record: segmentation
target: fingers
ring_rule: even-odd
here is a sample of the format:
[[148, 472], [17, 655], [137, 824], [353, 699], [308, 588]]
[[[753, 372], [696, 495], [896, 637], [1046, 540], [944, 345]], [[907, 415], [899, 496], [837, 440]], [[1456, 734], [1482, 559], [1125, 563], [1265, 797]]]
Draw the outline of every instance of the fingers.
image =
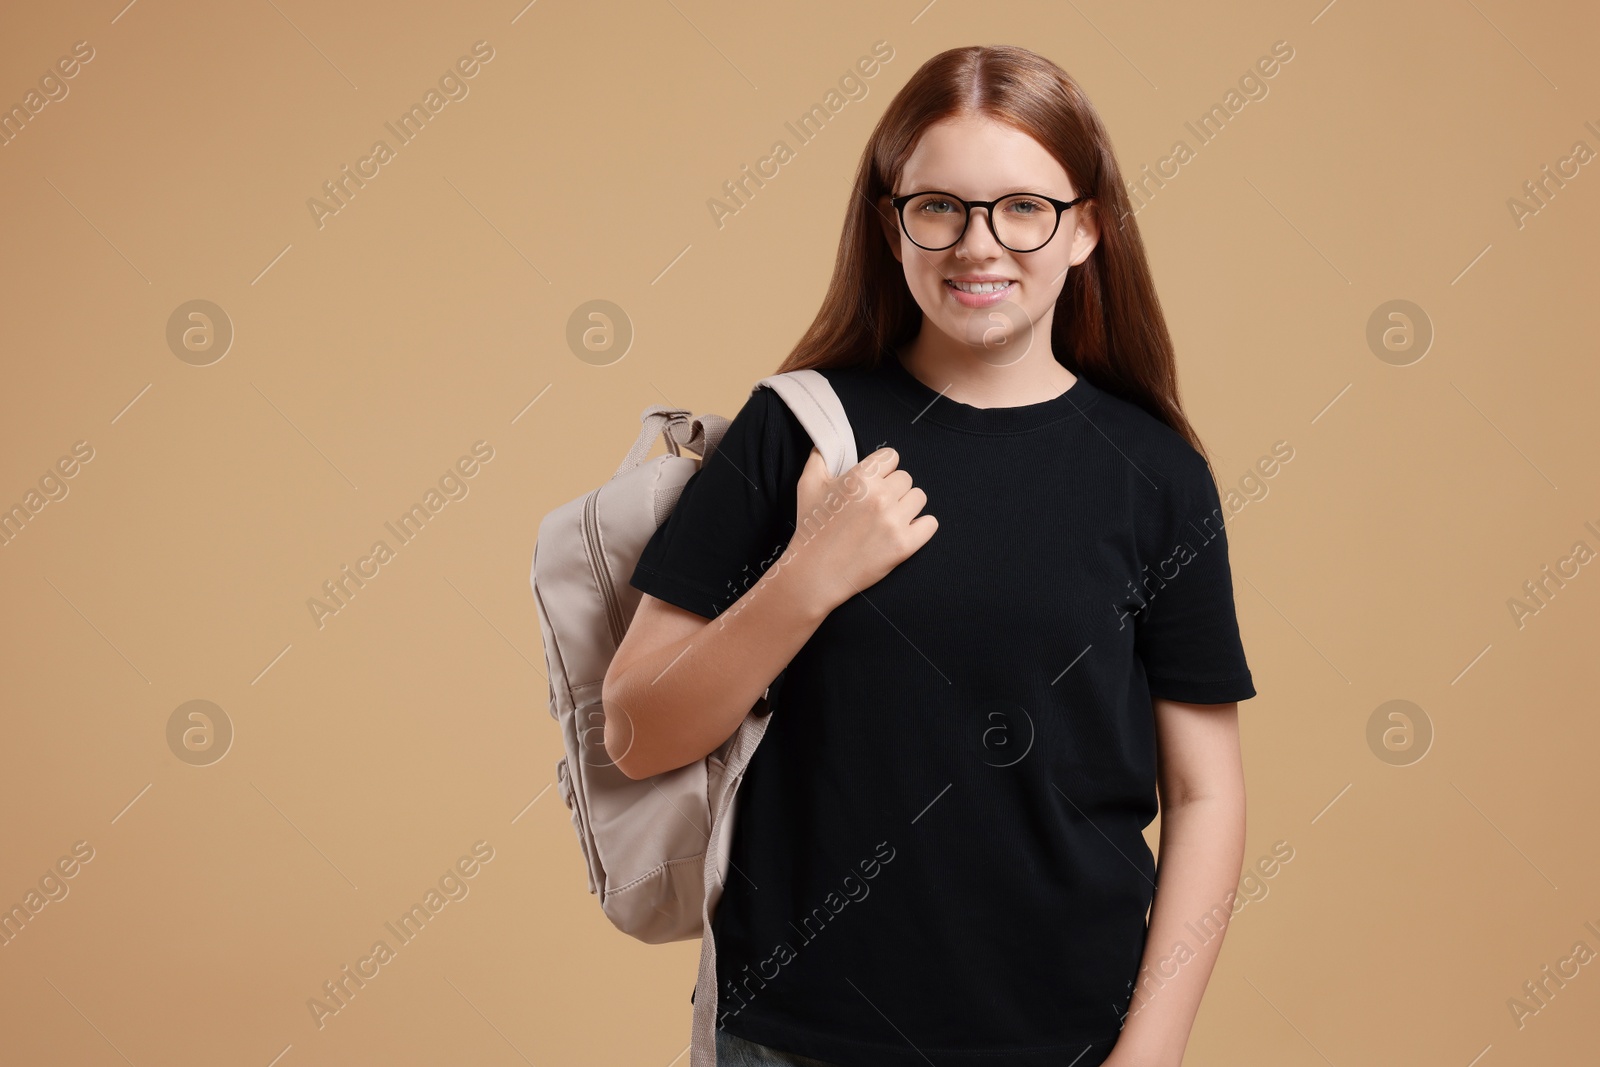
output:
[[899, 523], [919, 532], [924, 528], [918, 524], [927, 520], [933, 520], [933, 515], [924, 513], [928, 500], [926, 493], [919, 487], [912, 487], [892, 505], [891, 512]]
[[855, 469], [863, 476], [871, 476], [882, 477], [898, 469], [899, 453], [891, 447], [886, 446], [871, 453], [857, 464]]

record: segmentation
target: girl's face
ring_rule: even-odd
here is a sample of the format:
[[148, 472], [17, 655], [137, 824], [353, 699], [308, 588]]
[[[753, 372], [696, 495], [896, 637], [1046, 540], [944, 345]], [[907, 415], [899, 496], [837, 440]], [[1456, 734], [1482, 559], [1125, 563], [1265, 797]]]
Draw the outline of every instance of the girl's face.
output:
[[[1093, 250], [1099, 234], [1088, 200], [1065, 211], [1050, 242], [1032, 252], [1013, 252], [999, 244], [987, 220], [988, 208], [972, 208], [965, 233], [954, 246], [935, 252], [920, 247], [908, 239], [888, 195], [879, 200], [886, 236], [927, 325], [955, 341], [996, 356], [1005, 351], [1008, 362], [1025, 354], [1029, 344], [1011, 345], [1005, 341], [1038, 337], [1047, 349], [1055, 303], [1064, 285], [1068, 268], [1082, 262]], [[968, 116], [936, 122], [924, 131], [905, 166], [894, 195], [939, 191], [969, 200], [992, 200], [1017, 192], [1039, 193], [1067, 202], [1081, 195], [1060, 163], [1032, 136], [983, 116]], [[1005, 283], [998, 292], [962, 291], [984, 283]], [[933, 209], [949, 211], [947, 203]]]

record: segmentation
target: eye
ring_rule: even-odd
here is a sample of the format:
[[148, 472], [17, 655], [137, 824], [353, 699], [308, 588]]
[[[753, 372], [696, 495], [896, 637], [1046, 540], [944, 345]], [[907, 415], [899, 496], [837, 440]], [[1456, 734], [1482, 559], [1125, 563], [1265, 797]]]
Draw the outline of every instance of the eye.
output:
[[932, 198], [921, 203], [918, 207], [919, 211], [929, 214], [946, 214], [958, 210], [957, 206], [947, 199], [941, 198]]
[[1019, 198], [1007, 201], [1005, 208], [1006, 212], [1021, 217], [1030, 217], [1044, 213], [1050, 209], [1050, 205], [1042, 201], [1032, 198]]

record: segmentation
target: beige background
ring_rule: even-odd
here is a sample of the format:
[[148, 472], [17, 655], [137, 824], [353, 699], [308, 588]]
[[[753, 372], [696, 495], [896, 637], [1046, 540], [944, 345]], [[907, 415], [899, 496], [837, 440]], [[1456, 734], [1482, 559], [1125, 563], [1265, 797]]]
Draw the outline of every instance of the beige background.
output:
[[[923, 60], [951, 45], [1002, 41], [1037, 48], [1078, 77], [1105, 117], [1126, 173], [1154, 163], [1280, 39], [1295, 57], [1139, 214], [1179, 356], [1184, 398], [1227, 488], [1282, 440], [1295, 456], [1229, 524], [1239, 612], [1260, 695], [1240, 709], [1250, 794], [1248, 860], [1294, 849], [1234, 920], [1185, 1064], [1568, 1065], [1594, 1061], [1600, 966], [1591, 962], [1519, 1028], [1507, 1002], [1582, 942], [1600, 951], [1600, 868], [1594, 853], [1598, 564], [1587, 565], [1519, 629], [1506, 603], [1581, 541], [1599, 551], [1594, 292], [1600, 165], [1592, 162], [1519, 228], [1507, 203], [1581, 141], [1600, 151], [1595, 8], [1577, 3], [1303, 4], [734, 4], [697, 0], [604, 4], [322, 5], [290, 0], [234, 5], [111, 2], [10, 9], [0, 36], [0, 103], [18, 102], [81, 39], [95, 55], [0, 153], [5, 421], [0, 506], [19, 505], [79, 440], [94, 454], [0, 554], [5, 627], [0, 906], [17, 905], [80, 840], [94, 853], [0, 956], [0, 1061], [72, 1064], [685, 1064], [696, 943], [646, 947], [613, 930], [586, 889], [581, 858], [552, 779], [560, 738], [549, 716], [528, 567], [539, 517], [609, 476], [653, 402], [731, 414], [810, 322], [830, 271], [850, 175], [877, 114]], [[881, 39], [895, 55], [825, 130], [719, 230], [705, 205]], [[320, 629], [306, 604], [480, 440], [494, 452], [435, 521]], [[494, 853], [429, 927], [319, 1029], [306, 1004], [480, 840]], [[318, 226], [306, 204], [481, 39], [494, 59], [335, 216]], [[616, 302], [636, 331], [625, 358], [597, 367], [568, 350], [568, 316], [594, 298]], [[168, 348], [167, 320], [191, 299], [215, 301], [236, 331], [223, 359], [195, 367]], [[1367, 345], [1368, 318], [1396, 298], [1419, 304], [1436, 336], [1420, 361], [1392, 366]], [[194, 767], [168, 746], [174, 710], [193, 699], [215, 702], [235, 731], [224, 759]], [[1368, 740], [1373, 713], [1395, 699], [1415, 702], [1434, 736], [1396, 756]]]

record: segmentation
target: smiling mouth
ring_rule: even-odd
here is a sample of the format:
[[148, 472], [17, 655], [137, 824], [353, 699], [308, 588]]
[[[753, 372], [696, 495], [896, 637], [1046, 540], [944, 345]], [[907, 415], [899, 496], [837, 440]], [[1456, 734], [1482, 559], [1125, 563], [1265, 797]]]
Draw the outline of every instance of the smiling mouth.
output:
[[995, 293], [1002, 291], [1013, 285], [1014, 281], [962, 282], [949, 279], [945, 279], [945, 284], [961, 292], [983, 295]]

